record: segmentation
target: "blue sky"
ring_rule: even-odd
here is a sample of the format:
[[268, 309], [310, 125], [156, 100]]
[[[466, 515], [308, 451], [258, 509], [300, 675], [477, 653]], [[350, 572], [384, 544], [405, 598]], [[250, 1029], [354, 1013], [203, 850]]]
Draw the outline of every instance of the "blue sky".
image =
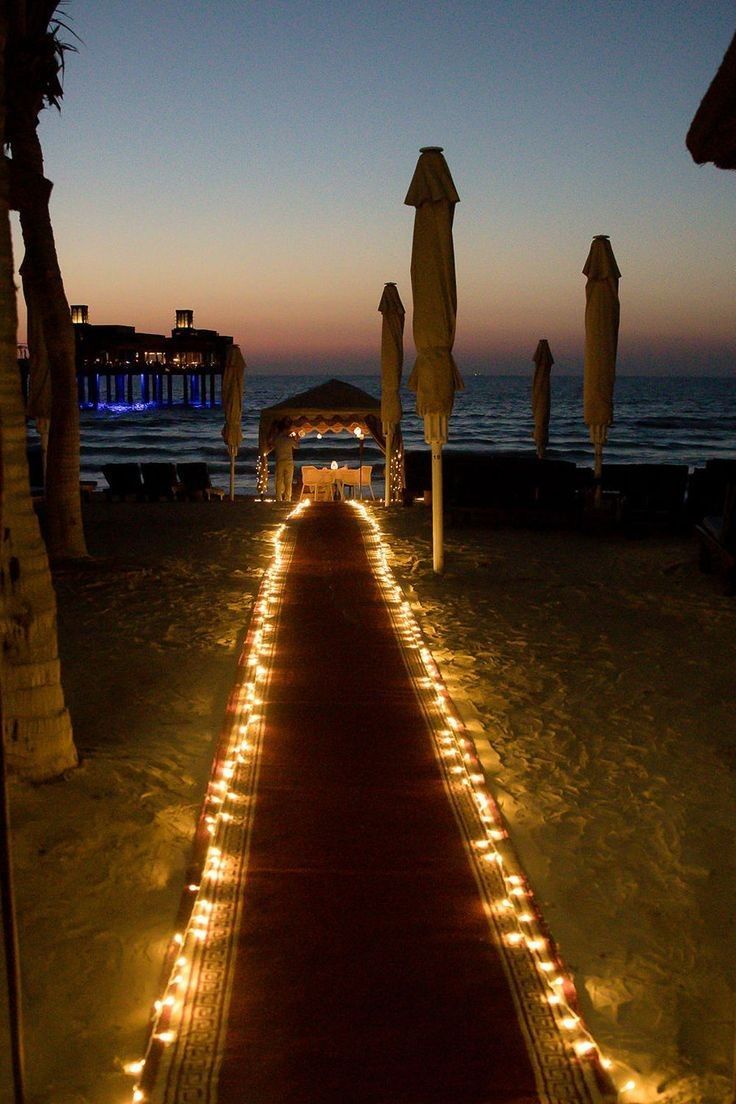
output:
[[384, 280], [396, 280], [407, 311], [406, 360], [412, 355], [409, 267], [413, 210], [402, 204], [421, 145], [442, 145], [461, 198], [455, 220], [458, 302], [457, 359], [465, 371], [527, 371], [538, 337], [547, 336], [559, 367], [577, 372], [582, 364], [584, 281], [581, 271], [593, 235], [608, 232], [622, 273], [620, 372], [730, 372], [734, 354], [734, 281], [736, 175], [693, 163], [683, 143], [690, 122], [736, 28], [732, 3], [487, 1], [365, 3], [100, 0], [68, 0], [67, 19], [82, 41], [68, 59], [63, 112], [45, 111], [41, 127], [59, 251], [69, 302], [89, 303], [92, 322], [120, 322], [159, 332], [171, 329], [175, 307], [192, 307], [198, 325], [234, 334], [254, 371], [369, 369], [378, 363], [380, 320], [377, 309]]

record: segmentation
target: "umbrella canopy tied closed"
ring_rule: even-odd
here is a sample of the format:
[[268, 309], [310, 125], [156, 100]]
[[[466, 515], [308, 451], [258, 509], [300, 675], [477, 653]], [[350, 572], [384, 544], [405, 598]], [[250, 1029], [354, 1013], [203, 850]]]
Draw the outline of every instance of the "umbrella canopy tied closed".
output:
[[405, 312], [395, 283], [386, 283], [378, 308], [382, 316], [381, 357], [381, 418], [383, 431], [386, 439], [385, 492], [385, 505], [389, 505], [400, 489], [396, 470], [399, 465], [398, 451], [393, 447], [395, 429], [401, 423], [402, 411], [400, 389], [403, 361], [403, 336]]
[[618, 284], [621, 275], [607, 235], [598, 235], [593, 240], [582, 272], [587, 276], [586, 289], [584, 372], [584, 420], [589, 429], [591, 441], [595, 449], [595, 475], [600, 479], [602, 462], [602, 448], [606, 441], [608, 428], [613, 423], [613, 400], [620, 315]]
[[534, 421], [534, 429], [533, 438], [535, 442], [538, 458], [543, 459], [549, 439], [549, 429], [551, 402], [551, 393], [550, 378], [551, 368], [554, 361], [547, 339], [540, 339], [532, 359], [535, 364], [532, 388], [532, 409]]
[[411, 260], [411, 277], [413, 297], [413, 332], [417, 355], [408, 386], [417, 394], [417, 412], [424, 420], [425, 439], [432, 449], [433, 549], [434, 571], [443, 570], [442, 489], [441, 447], [447, 440], [448, 420], [453, 408], [455, 391], [464, 386], [452, 354], [455, 335], [457, 303], [454, 251], [452, 232], [455, 206], [459, 198], [441, 147], [423, 147], [404, 203], [416, 207]]
[[404, 203], [416, 207], [411, 260], [411, 276], [413, 299], [413, 333], [417, 356], [408, 384], [417, 394], [417, 411], [420, 416], [439, 415], [444, 419], [444, 436], [446, 440], [446, 421], [453, 409], [455, 391], [463, 388], [463, 382], [452, 355], [455, 336], [457, 304], [454, 251], [452, 231], [455, 205], [460, 199], [440, 147], [425, 147], [421, 151]]

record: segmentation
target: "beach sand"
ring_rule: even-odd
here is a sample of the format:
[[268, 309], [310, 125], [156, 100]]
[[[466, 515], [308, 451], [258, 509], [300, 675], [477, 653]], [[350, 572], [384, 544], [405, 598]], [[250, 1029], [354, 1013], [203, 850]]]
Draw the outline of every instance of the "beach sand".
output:
[[[734, 1033], [734, 983], [736, 692], [733, 675], [734, 600], [722, 597], [716, 581], [699, 573], [694, 539], [510, 530], [447, 530], [445, 576], [432, 574], [429, 511], [422, 507], [386, 511], [375, 505], [389, 539], [393, 563], [452, 693], [478, 742], [484, 765], [553, 937], [576, 981], [585, 1019], [622, 1081], [632, 1069], [638, 1087], [624, 1101], [723, 1104], [729, 1099]], [[287, 507], [253, 503], [112, 504], [99, 500], [85, 506], [91, 563], [56, 573], [64, 683], [83, 765], [62, 780], [36, 788], [13, 782], [11, 793], [24, 979], [29, 1079], [34, 1104], [117, 1104], [129, 1099], [131, 1082], [120, 1065], [139, 1056], [179, 898], [191, 835], [261, 573], [271, 557], [271, 538]], [[0, 1087], [10, 1084], [2, 1050]]]

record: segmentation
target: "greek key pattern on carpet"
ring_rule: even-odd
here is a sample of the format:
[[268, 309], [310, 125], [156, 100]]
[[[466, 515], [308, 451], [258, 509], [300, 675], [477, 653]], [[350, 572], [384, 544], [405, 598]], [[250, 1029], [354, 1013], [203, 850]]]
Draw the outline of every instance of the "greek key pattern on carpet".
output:
[[605, 1062], [577, 1012], [574, 986], [564, 970], [533, 899], [533, 893], [518, 862], [499, 809], [488, 790], [474, 744], [456, 710], [411, 609], [388, 564], [379, 529], [364, 507], [357, 507], [364, 521], [363, 532], [367, 552], [375, 572], [402, 648], [404, 659], [427, 719], [447, 793], [466, 844], [470, 862], [484, 902], [490, 936], [501, 955], [535, 1075], [542, 1104], [613, 1104], [618, 1096], [605, 1069]]
[[242, 681], [236, 692], [237, 709], [232, 724], [230, 750], [235, 767], [228, 785], [231, 811], [217, 817], [214, 853], [210, 852], [207, 863], [216, 865], [216, 877], [209, 888], [200, 938], [195, 940], [189, 952], [187, 984], [181, 995], [177, 1016], [173, 1022], [175, 1039], [165, 1050], [151, 1095], [152, 1104], [214, 1104], [227, 1024], [240, 919], [245, 902], [248, 858], [265, 721], [257, 691], [264, 694], [270, 677], [270, 661], [256, 660], [255, 640], [262, 641], [265, 633], [275, 638], [280, 610], [279, 592], [293, 552], [293, 534], [281, 526], [287, 537], [281, 557], [281, 574], [279, 580], [265, 579], [254, 608], [254, 616], [241, 659]]
[[[234, 816], [223, 835], [221, 877], [214, 892], [210, 894], [212, 909], [206, 940], [196, 945], [192, 953], [189, 980], [184, 997], [176, 1041], [168, 1049], [159, 1073], [157, 1100], [164, 1104], [207, 1104], [214, 1099], [222, 1043], [227, 1022], [232, 967], [244, 891], [249, 837], [252, 825], [252, 802], [246, 798], [244, 815]], [[259, 730], [258, 739], [253, 741], [253, 753], [233, 781], [240, 794], [252, 794], [255, 785], [261, 734]]]

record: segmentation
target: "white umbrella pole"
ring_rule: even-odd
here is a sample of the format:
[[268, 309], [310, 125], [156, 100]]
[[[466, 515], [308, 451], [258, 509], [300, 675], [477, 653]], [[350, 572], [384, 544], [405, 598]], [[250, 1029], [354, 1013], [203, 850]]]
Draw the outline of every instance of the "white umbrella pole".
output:
[[594, 447], [594, 467], [595, 489], [595, 496], [594, 500], [596, 509], [601, 508], [602, 498], [602, 488], [601, 484], [602, 472], [602, 462], [603, 448], [602, 444], [596, 443]]
[[389, 508], [391, 501], [391, 469], [392, 449], [393, 435], [391, 425], [386, 426], [385, 442], [386, 446], [385, 483], [385, 506]]
[[431, 446], [432, 452], [432, 519], [433, 541], [433, 568], [436, 573], [442, 573], [444, 569], [443, 499], [442, 464], [442, 442], [433, 442]]
[[590, 437], [594, 447], [594, 466], [595, 492], [594, 503], [596, 508], [601, 507], [602, 497], [602, 489], [601, 484], [602, 470], [603, 446], [607, 440], [608, 427], [603, 425], [590, 425]]
[[231, 455], [230, 462], [230, 500], [234, 502], [235, 494], [235, 457]]
[[443, 489], [442, 462], [442, 447], [447, 439], [447, 416], [439, 414], [427, 414], [424, 419], [425, 433], [425, 440], [431, 449], [432, 491], [433, 565], [434, 573], [442, 573], [444, 569]]

